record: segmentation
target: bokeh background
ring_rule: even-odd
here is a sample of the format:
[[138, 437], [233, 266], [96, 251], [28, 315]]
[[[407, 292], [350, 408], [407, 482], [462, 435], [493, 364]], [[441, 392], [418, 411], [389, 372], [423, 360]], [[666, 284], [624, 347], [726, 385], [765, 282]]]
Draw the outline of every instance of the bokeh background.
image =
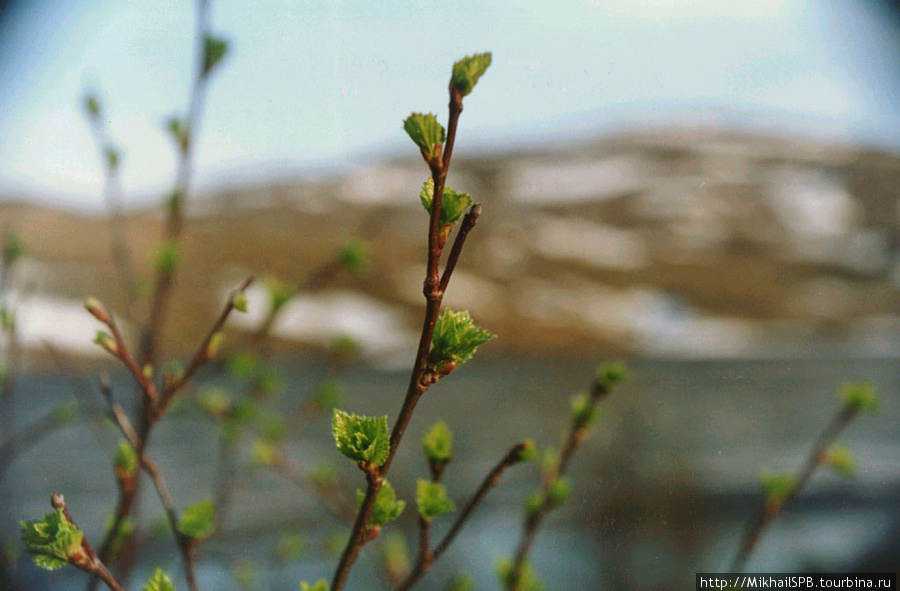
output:
[[[837, 391], [845, 381], [872, 381], [883, 398], [882, 411], [853, 424], [842, 439], [857, 453], [858, 475], [853, 481], [822, 473], [763, 541], [748, 568], [775, 572], [893, 570], [900, 561], [900, 438], [897, 434], [900, 352], [900, 14], [891, 2], [758, 1], [554, 2], [219, 2], [211, 3], [211, 29], [230, 39], [230, 52], [211, 82], [199, 133], [178, 286], [165, 333], [166, 356], [185, 357], [210, 325], [229, 290], [250, 274], [305, 287], [280, 315], [267, 350], [280, 385], [271, 406], [289, 413], [326, 379], [340, 377], [350, 411], [393, 415], [399, 407], [420, 324], [426, 217], [416, 197], [428, 170], [400, 127], [409, 111], [432, 111], [445, 121], [446, 83], [452, 62], [472, 52], [492, 50], [494, 63], [465, 104], [449, 182], [485, 205], [444, 302], [468, 311], [500, 337], [423, 399], [398, 460], [394, 486], [408, 499], [426, 468], [415, 441], [439, 417], [455, 428], [458, 446], [451, 491], [459, 504], [507, 447], [524, 436], [554, 446], [567, 421], [568, 395], [586, 386], [598, 361], [627, 358], [634, 378], [610, 399], [605, 418], [573, 466], [574, 498], [549, 519], [537, 542], [534, 563], [550, 589], [690, 589], [694, 572], [726, 569], [744, 525], [762, 501], [760, 472], [795, 469], [838, 405]], [[163, 232], [162, 201], [172, 185], [177, 160], [163, 122], [186, 107], [195, 37], [192, 2], [76, 3], [41, 1], [3, 3], [0, 18], [0, 226], [23, 242], [25, 255], [4, 280], [4, 304], [16, 310], [20, 352], [15, 357], [15, 424], [23, 428], [55, 404], [76, 401], [84, 411], [101, 401], [94, 377], [109, 369], [126, 405], [128, 382], [91, 342], [97, 325], [79, 303], [92, 294], [120, 310], [125, 300], [111, 255], [103, 166], [82, 109], [86, 92], [101, 98], [105, 129], [121, 152], [122, 220], [136, 267], [147, 280]], [[331, 574], [328, 541], [341, 526], [313, 498], [279, 475], [258, 470], [238, 488], [236, 508], [202, 557], [201, 583], [211, 589], [284, 589]], [[80, 419], [13, 456], [0, 474], [0, 535], [7, 541], [4, 582], [10, 589], [83, 588], [80, 572], [38, 573], [16, 547], [16, 522], [46, 513], [49, 492], [63, 491], [89, 537], [98, 538], [116, 493], [107, 460], [115, 443], [114, 431]], [[523, 497], [536, 483], [535, 467], [508, 475], [421, 588], [440, 588], [460, 568], [491, 590], [495, 561], [512, 553], [520, 530]], [[154, 436], [153, 448], [181, 505], [212, 495], [219, 458], [217, 425], [188, 404]], [[284, 450], [301, 465], [340, 461], [324, 415], [291, 436]], [[369, 261], [365, 273], [322, 272], [348, 240], [362, 240]], [[266, 291], [254, 287], [248, 313], [228, 324], [232, 341], [253, 331], [266, 316]], [[169, 538], [148, 542], [140, 573], [159, 563], [179, 571]], [[368, 554], [350, 579], [353, 588], [376, 588], [377, 553]], [[202, 373], [196, 387], [238, 388], [223, 365]], [[276, 552], [280, 535], [303, 530], [305, 552], [286, 557]], [[334, 343], [356, 343], [354, 362], [334, 364]], [[342, 487], [348, 495], [362, 483], [358, 473], [342, 464]], [[415, 542], [411, 508], [396, 529]], [[144, 517], [151, 522], [159, 508], [148, 493]]]

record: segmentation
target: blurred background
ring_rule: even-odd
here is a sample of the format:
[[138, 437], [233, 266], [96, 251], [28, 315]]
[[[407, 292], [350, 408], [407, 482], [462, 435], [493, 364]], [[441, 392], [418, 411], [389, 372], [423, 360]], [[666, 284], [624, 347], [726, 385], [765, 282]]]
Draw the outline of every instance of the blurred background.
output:
[[[588, 385], [597, 361], [627, 358], [634, 378], [610, 400], [607, 414], [573, 466], [574, 497], [539, 534], [533, 562], [550, 589], [690, 589], [694, 572], [726, 569], [745, 523], [762, 502], [761, 470], [795, 470], [838, 405], [837, 391], [845, 381], [870, 381], [883, 397], [881, 412], [853, 423], [843, 439], [857, 455], [855, 480], [820, 474], [763, 541], [747, 568], [772, 572], [894, 570], [900, 561], [900, 438], [897, 434], [900, 363], [900, 13], [893, 2], [719, 1], [314, 2], [218, 0], [210, 5], [210, 29], [230, 40], [229, 54], [210, 82], [199, 130], [177, 288], [163, 336], [167, 358], [185, 357], [205, 333], [231, 289], [250, 274], [302, 287], [274, 323], [267, 351], [279, 391], [267, 404], [288, 413], [329, 380], [340, 379], [349, 411], [395, 415], [407, 379], [421, 320], [426, 217], [416, 196], [428, 170], [400, 126], [410, 111], [434, 112], [446, 123], [446, 86], [452, 62], [469, 53], [492, 50], [494, 63], [465, 104], [448, 183], [485, 205], [444, 301], [500, 336], [422, 401], [396, 465], [395, 488], [408, 500], [425, 469], [416, 440], [439, 417], [455, 428], [458, 446], [451, 492], [459, 504], [511, 444], [526, 436], [553, 447], [567, 423], [569, 394]], [[103, 127], [121, 153], [122, 228], [146, 292], [177, 162], [164, 122], [187, 108], [195, 38], [192, 2], [36, 1], [0, 4], [0, 228], [21, 242], [23, 255], [3, 275], [3, 305], [16, 311], [16, 354], [5, 338], [6, 373], [15, 372], [15, 424], [22, 429], [58, 403], [101, 404], [95, 375], [109, 369], [126, 405], [128, 381], [91, 341], [98, 326], [80, 304], [95, 295], [120, 313], [126, 301], [113, 259], [103, 169], [82, 104], [87, 93], [101, 99]], [[200, 583], [211, 589], [282, 589], [332, 573], [327, 541], [341, 526], [283, 476], [263, 471], [243, 485], [239, 507], [202, 556]], [[38, 573], [17, 548], [16, 523], [45, 514], [50, 491], [63, 491], [89, 537], [98, 538], [117, 491], [106, 464], [116, 441], [113, 431], [81, 419], [10, 455], [0, 473], [0, 537], [7, 541], [4, 573], [10, 589], [84, 588], [80, 572]], [[511, 472], [421, 588], [440, 588], [460, 568], [491, 590], [495, 560], [512, 554], [521, 527], [522, 499], [536, 483], [536, 468]], [[220, 444], [214, 422], [189, 404], [155, 433], [152, 452], [162, 460], [176, 500], [182, 504], [212, 495]], [[286, 454], [304, 465], [339, 461], [324, 413], [284, 443]], [[265, 319], [268, 302], [263, 282], [250, 290], [250, 311], [227, 325], [233, 341], [253, 332]], [[244, 376], [228, 364], [202, 372], [196, 388], [234, 389]], [[179, 571], [169, 538], [149, 542], [139, 570], [161, 563]], [[279, 535], [304, 530], [306, 551], [287, 557], [278, 553]], [[375, 551], [363, 559], [350, 583], [364, 589], [378, 563]], [[349, 495], [362, 482], [357, 471], [341, 465], [342, 489]], [[349, 245], [366, 260], [359, 268], [334, 266]], [[411, 508], [398, 525], [413, 545], [415, 520]], [[149, 493], [144, 500], [147, 521], [159, 510]], [[234, 576], [236, 563], [253, 577]]]

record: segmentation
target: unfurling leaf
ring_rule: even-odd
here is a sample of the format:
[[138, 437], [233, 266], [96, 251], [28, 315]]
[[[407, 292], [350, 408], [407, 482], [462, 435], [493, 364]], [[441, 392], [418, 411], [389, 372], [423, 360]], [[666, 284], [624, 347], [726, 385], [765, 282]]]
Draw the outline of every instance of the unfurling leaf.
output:
[[374, 466], [379, 466], [383, 464], [389, 453], [390, 445], [387, 416], [377, 417], [369, 417], [350, 414], [335, 408], [333, 412], [332, 429], [336, 444], [341, 453], [352, 460]]
[[[473, 203], [473, 199], [469, 194], [460, 192], [445, 186], [441, 203], [440, 222], [441, 227], [454, 223], [460, 219], [465, 212]], [[429, 178], [424, 182], [419, 195], [422, 204], [426, 211], [430, 213], [432, 208], [434, 188], [434, 184], [433, 179]]]
[[114, 458], [114, 467], [117, 477], [123, 480], [133, 477], [137, 470], [138, 466], [138, 457], [136, 451], [128, 441], [123, 440], [119, 442]]
[[446, 133], [444, 128], [438, 121], [434, 114], [429, 114], [413, 113], [404, 120], [404, 129], [415, 144], [419, 147], [426, 159], [430, 160], [434, 158], [446, 139]]
[[434, 517], [455, 511], [455, 503], [447, 496], [445, 488], [442, 484], [421, 479], [417, 480], [416, 495], [416, 502], [419, 514], [427, 522], [432, 521]]
[[491, 64], [492, 60], [492, 54], [488, 52], [466, 56], [466, 57], [454, 63], [450, 83], [451, 87], [458, 89], [462, 96], [468, 95], [475, 86], [480, 78]]
[[596, 372], [596, 384], [603, 388], [610, 388], [620, 383], [624, 382], [627, 378], [627, 370], [624, 364], [620, 362], [612, 362], [601, 365]]
[[452, 457], [452, 441], [453, 437], [450, 428], [442, 421], [438, 421], [429, 430], [423, 438], [423, 449], [426, 456], [431, 463], [436, 464], [447, 463]]
[[847, 478], [853, 478], [856, 474], [856, 467], [854, 457], [852, 452], [848, 447], [834, 445], [828, 448], [825, 452], [822, 458], [823, 463], [831, 468], [838, 474]]
[[161, 568], [157, 568], [150, 580], [142, 587], [142, 591], [175, 591], [175, 588], [171, 580]]
[[[370, 519], [370, 524], [376, 526], [383, 526], [398, 518], [402, 513], [406, 505], [405, 501], [396, 499], [396, 494], [393, 488], [387, 480], [385, 480], [378, 492], [375, 503], [373, 507]], [[360, 506], [365, 498], [365, 493], [357, 488], [357, 501]]]
[[467, 311], [455, 312], [451, 310], [445, 310], [436, 322], [429, 362], [439, 370], [449, 365], [450, 369], [470, 359], [474, 354], [479, 346], [495, 338], [494, 334], [475, 325], [472, 319]]
[[215, 506], [212, 500], [205, 500], [194, 504], [183, 511], [178, 521], [178, 531], [188, 537], [197, 540], [201, 540], [212, 534], [214, 530]]
[[878, 409], [881, 404], [874, 387], [868, 383], [845, 383], [842, 388], [840, 395], [845, 407], [856, 412], [872, 412]]
[[204, 76], [208, 75], [221, 61], [225, 56], [228, 50], [228, 41], [224, 38], [215, 36], [207, 32], [204, 37], [204, 50], [203, 73]]
[[74, 556], [83, 552], [81, 547], [83, 536], [82, 532], [66, 518], [62, 508], [58, 508], [53, 512], [46, 514], [42, 520], [20, 521], [20, 537], [27, 552], [38, 567], [48, 570], [55, 570], [62, 567]]

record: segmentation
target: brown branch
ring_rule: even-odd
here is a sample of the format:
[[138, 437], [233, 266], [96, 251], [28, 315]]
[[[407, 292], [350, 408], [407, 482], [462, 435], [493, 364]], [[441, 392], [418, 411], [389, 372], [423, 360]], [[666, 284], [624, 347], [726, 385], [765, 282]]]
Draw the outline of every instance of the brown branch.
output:
[[542, 482], [541, 491], [543, 500], [541, 504], [526, 517], [525, 524], [506, 585], [507, 591], [519, 591], [519, 585], [523, 570], [530, 554], [537, 532], [547, 514], [558, 506], [548, 494], [554, 481], [565, 474], [574, 455], [588, 435], [588, 417], [593, 414], [599, 401], [609, 394], [610, 389], [597, 378], [593, 381], [588, 400], [588, 410], [573, 419], [566, 434], [557, 465], [552, 474]]
[[[71, 564], [88, 573], [99, 577], [108, 587], [114, 591], [124, 591], [124, 589], [112, 575], [107, 568], [99, 558], [86, 537], [82, 536], [81, 547], [81, 552], [72, 554], [68, 560]], [[63, 494], [54, 493], [51, 497], [51, 505], [54, 509], [62, 510], [64, 517], [68, 521], [78, 530], [78, 527], [68, 511]]]
[[746, 528], [740, 544], [739, 550], [732, 563], [729, 572], [739, 573], [743, 571], [746, 562], [756, 546], [763, 533], [782, 512], [787, 504], [793, 500], [806, 486], [816, 470], [821, 464], [828, 447], [834, 442], [844, 428], [857, 416], [858, 412], [855, 408], [842, 405], [817, 438], [801, 466], [795, 474], [796, 481], [789, 494], [775, 502], [766, 502], [755, 518], [751, 519]]
[[453, 245], [450, 252], [441, 277], [439, 289], [441, 293], [445, 292], [449, 283], [451, 277], [459, 258], [467, 236], [474, 227], [482, 211], [482, 205], [475, 202], [463, 219]]
[[156, 463], [143, 452], [139, 457], [141, 465], [152, 481], [162, 504], [174, 536], [176, 544], [181, 554], [188, 586], [191, 591], [198, 591], [195, 573], [195, 561], [196, 541], [192, 538], [181, 533], [178, 528], [178, 514], [174, 503]]
[[406, 579], [397, 587], [395, 591], [406, 591], [412, 588], [451, 545], [463, 527], [491, 489], [497, 485], [506, 469], [522, 461], [522, 455], [529, 444], [520, 443], [510, 449], [506, 454], [485, 477], [476, 491], [459, 514], [451, 527], [443, 538], [433, 550], [428, 550], [427, 537], [427, 527], [420, 541], [420, 553], [415, 567]]

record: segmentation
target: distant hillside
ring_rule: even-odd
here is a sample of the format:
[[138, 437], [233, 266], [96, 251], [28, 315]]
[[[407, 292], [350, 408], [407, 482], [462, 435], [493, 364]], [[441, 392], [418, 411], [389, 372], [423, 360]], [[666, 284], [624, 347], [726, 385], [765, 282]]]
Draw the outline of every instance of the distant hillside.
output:
[[[445, 301], [449, 307], [464, 308], [502, 337], [496, 347], [563, 352], [742, 357], [799, 354], [879, 355], [900, 353], [900, 157], [878, 151], [781, 138], [726, 135], [709, 131], [672, 129], [620, 135], [561, 150], [531, 150], [502, 154], [458, 155], [448, 184], [472, 194], [485, 208]], [[407, 350], [420, 318], [426, 216], [416, 196], [428, 169], [419, 161], [408, 158], [360, 167], [343, 176], [254, 184], [194, 197], [168, 339], [177, 351], [198, 338], [227, 290], [248, 273], [300, 284], [333, 258], [336, 248], [350, 236], [361, 235], [371, 244], [373, 269], [364, 279], [337, 272], [314, 294], [304, 294], [276, 330], [283, 344], [319, 342], [341, 332], [365, 336], [372, 351], [388, 353]], [[19, 277], [42, 297], [78, 300], [89, 294], [122, 303], [110, 255], [108, 226], [105, 220], [9, 202], [0, 207], [0, 223], [23, 236], [29, 255]], [[130, 214], [125, 225], [136, 258], [144, 270], [161, 233], [161, 214], [143, 211]]]

